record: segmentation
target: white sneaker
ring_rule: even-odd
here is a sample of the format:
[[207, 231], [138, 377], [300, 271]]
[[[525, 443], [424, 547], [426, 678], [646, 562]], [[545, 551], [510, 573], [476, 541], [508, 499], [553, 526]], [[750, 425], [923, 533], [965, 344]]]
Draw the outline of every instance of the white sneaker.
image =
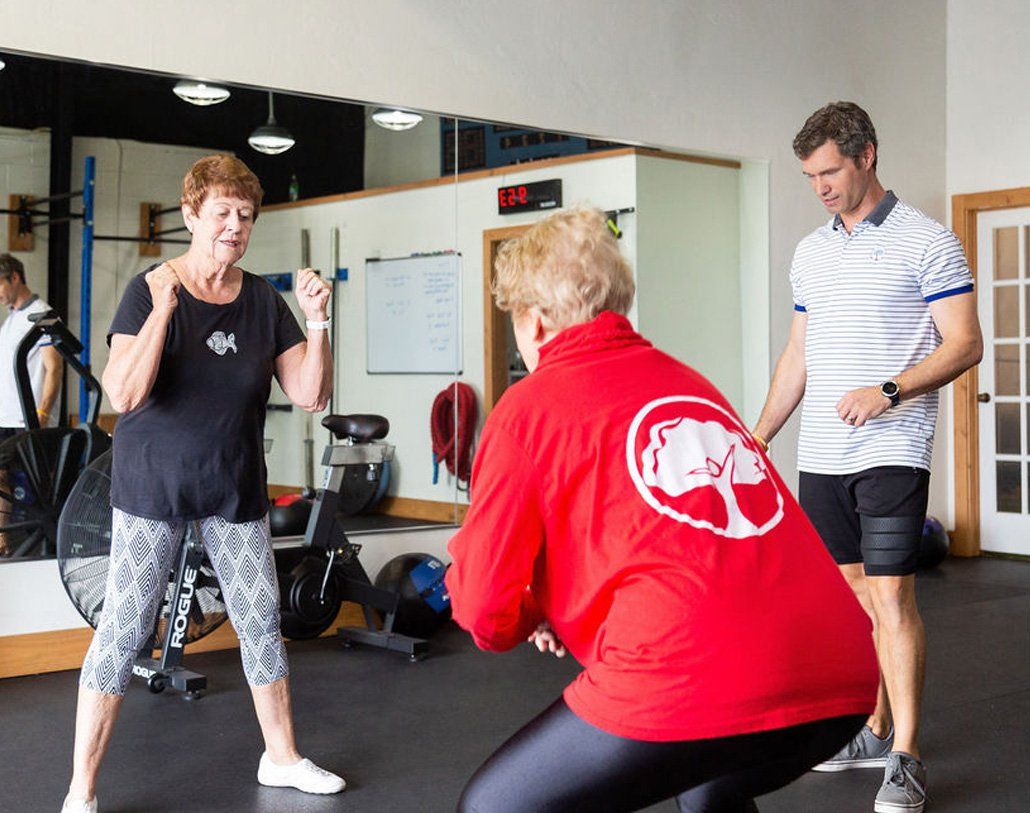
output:
[[96, 797], [87, 801], [79, 799], [73, 801], [66, 797], [60, 813], [98, 813], [98, 805]]
[[342, 778], [317, 766], [305, 757], [293, 765], [285, 766], [276, 765], [265, 752], [260, 759], [257, 777], [260, 784], [273, 787], [292, 787], [308, 793], [317, 794], [334, 794], [343, 791], [347, 784]]

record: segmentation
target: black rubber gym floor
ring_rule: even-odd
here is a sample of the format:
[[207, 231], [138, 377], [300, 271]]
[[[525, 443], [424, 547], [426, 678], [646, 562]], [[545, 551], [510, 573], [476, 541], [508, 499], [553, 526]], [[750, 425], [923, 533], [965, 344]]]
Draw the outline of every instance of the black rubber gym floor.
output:
[[[262, 745], [235, 651], [191, 656], [187, 665], [208, 675], [211, 689], [205, 698], [190, 703], [171, 693], [151, 696], [137, 679], [131, 686], [98, 787], [101, 813], [188, 811], [396, 813], [450, 811], [467, 777], [496, 745], [557, 696], [576, 669], [574, 664], [539, 655], [527, 645], [504, 655], [480, 654], [457, 628], [449, 627], [435, 639], [432, 657], [414, 665], [393, 654], [367, 650], [343, 650], [331, 639], [290, 644], [296, 723], [302, 752], [348, 779], [349, 789], [338, 797], [309, 797], [294, 791], [262, 788], [254, 777]], [[986, 559], [950, 561], [919, 579], [919, 593], [930, 640], [923, 746], [928, 765], [932, 813], [1022, 813], [1030, 808], [1027, 756], [1030, 752], [1030, 563]], [[77, 673], [65, 673], [0, 681], [0, 811], [58, 811], [68, 781]], [[809, 774], [782, 791], [759, 800], [761, 813], [869, 812], [882, 775], [876, 770], [835, 774]], [[651, 809], [671, 813], [676, 807], [670, 801]]]

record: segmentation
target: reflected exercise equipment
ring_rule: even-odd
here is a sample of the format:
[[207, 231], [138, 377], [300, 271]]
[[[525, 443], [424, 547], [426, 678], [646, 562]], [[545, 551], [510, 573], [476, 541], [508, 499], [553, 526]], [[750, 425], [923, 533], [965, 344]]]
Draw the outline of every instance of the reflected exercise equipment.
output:
[[[190, 522], [151, 633], [140, 649], [133, 667], [133, 674], [144, 679], [152, 692], [158, 693], [169, 687], [182, 692], [187, 699], [197, 698], [206, 687], [206, 677], [182, 668], [184, 646], [207, 635], [226, 620], [227, 614], [215, 573], [205, 554], [197, 522]], [[104, 602], [108, 575], [112, 528], [110, 496], [112, 454], [108, 450], [89, 466], [75, 484], [60, 515], [57, 539], [58, 566], [64, 587], [76, 610], [95, 629], [99, 622]], [[158, 658], [152, 657], [155, 650], [162, 651]]]
[[[97, 424], [102, 396], [100, 384], [92, 375], [88, 366], [78, 359], [83, 346], [52, 310], [29, 316], [33, 325], [18, 346], [15, 357], [15, 374], [17, 390], [26, 430], [0, 444], [0, 530], [4, 534], [6, 552], [0, 550], [0, 556], [15, 558], [53, 556], [56, 548], [58, 519], [63, 505], [84, 467], [110, 448], [110, 438]], [[46, 336], [64, 360], [80, 377], [87, 393], [85, 421], [78, 427], [40, 427], [27, 364], [28, 355], [39, 340]]]
[[349, 541], [341, 524], [341, 495], [348, 467], [382, 463], [384, 454], [392, 454], [392, 448], [375, 442], [385, 437], [390, 423], [380, 415], [328, 415], [321, 423], [342, 444], [328, 443], [321, 460], [325, 470], [323, 485], [317, 491], [303, 539], [296, 540], [278, 539], [273, 542], [279, 567], [284, 633], [289, 637], [315, 637], [329, 628], [338, 613], [342, 601], [351, 601], [361, 606], [365, 621], [365, 627], [342, 627], [337, 632], [346, 645], [360, 643], [406, 654], [414, 661], [427, 655], [427, 640], [395, 632], [394, 627], [401, 600], [400, 594], [375, 586], [358, 559], [361, 546]]
[[[361, 546], [350, 543], [338, 521], [339, 492], [347, 466], [379, 461], [393, 449], [373, 442], [385, 436], [390, 426], [384, 417], [364, 415], [327, 416], [322, 424], [345, 443], [327, 445], [323, 458], [326, 471], [324, 486], [317, 491], [304, 536], [272, 540], [281, 591], [282, 632], [287, 638], [302, 639], [317, 637], [333, 623], [344, 599], [361, 604], [367, 627], [347, 627], [338, 631], [346, 643], [357, 642], [405, 653], [414, 661], [426, 655], [426, 641], [394, 632], [393, 623], [401, 602], [400, 594], [374, 587], [357, 558]], [[171, 686], [189, 699], [199, 697], [207, 685], [206, 677], [182, 667], [184, 646], [209, 634], [228, 618], [218, 581], [206, 557], [198, 524], [191, 521], [151, 634], [138, 653], [133, 670], [155, 694]], [[65, 590], [79, 613], [95, 629], [102, 612], [109, 567], [112, 519], [110, 506], [111, 452], [107, 450], [86, 469], [75, 484], [60, 515], [57, 536], [58, 565]]]

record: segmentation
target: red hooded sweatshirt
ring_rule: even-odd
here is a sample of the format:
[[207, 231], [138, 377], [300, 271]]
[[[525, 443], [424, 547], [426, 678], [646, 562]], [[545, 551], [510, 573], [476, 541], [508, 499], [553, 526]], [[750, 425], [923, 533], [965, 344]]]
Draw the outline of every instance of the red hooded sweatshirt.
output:
[[473, 472], [471, 506], [462, 528], [448, 545], [453, 561], [446, 578], [455, 618], [483, 649], [506, 650], [522, 643], [544, 618], [584, 669], [563, 693], [567, 705], [582, 719], [610, 733], [639, 740], [668, 741], [713, 738], [785, 727], [834, 716], [871, 713], [875, 704], [879, 676], [870, 623], [813, 528], [767, 458], [723, 396], [699, 373], [654, 348], [618, 314], [606, 311], [591, 322], [567, 328], [542, 347], [537, 370], [506, 391], [484, 426]]

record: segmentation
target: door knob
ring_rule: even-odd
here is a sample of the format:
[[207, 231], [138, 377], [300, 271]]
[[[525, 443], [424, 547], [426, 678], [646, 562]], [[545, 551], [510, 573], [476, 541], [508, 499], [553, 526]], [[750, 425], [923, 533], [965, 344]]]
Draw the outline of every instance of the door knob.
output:
[[977, 398], [978, 402], [983, 403], [988, 403], [991, 401], [991, 397], [990, 393], [984, 392], [980, 392], [982, 393], [978, 393]]

